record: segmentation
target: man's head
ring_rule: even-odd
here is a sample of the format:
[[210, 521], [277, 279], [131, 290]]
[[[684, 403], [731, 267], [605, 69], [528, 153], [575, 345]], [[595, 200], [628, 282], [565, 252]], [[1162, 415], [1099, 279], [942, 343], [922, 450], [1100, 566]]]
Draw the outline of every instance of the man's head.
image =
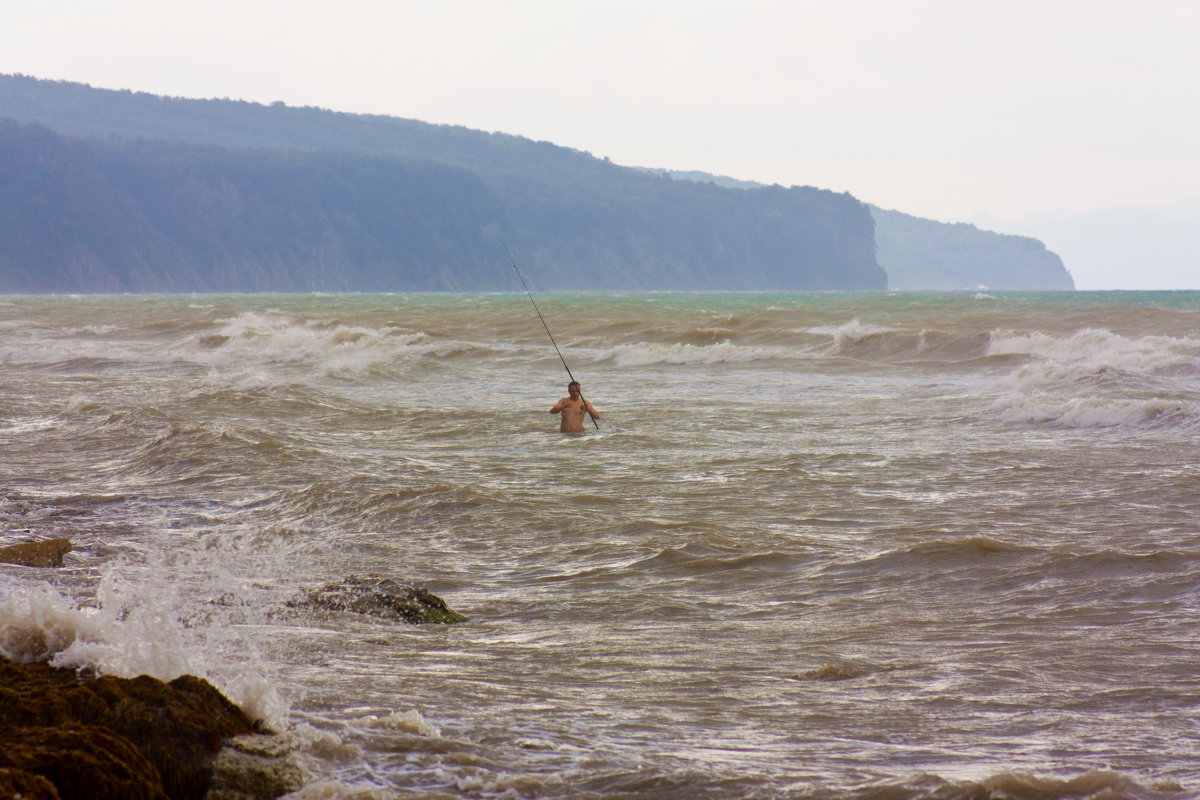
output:
[[580, 393], [580, 384], [576, 381], [571, 381], [567, 387], [569, 395], [573, 398], [577, 397]]

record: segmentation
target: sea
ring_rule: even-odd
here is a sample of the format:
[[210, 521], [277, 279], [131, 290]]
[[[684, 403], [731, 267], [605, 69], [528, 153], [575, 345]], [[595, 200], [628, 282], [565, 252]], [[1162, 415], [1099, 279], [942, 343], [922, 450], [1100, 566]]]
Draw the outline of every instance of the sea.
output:
[[[807, 800], [1171, 800], [1200, 797], [1200, 292], [938, 293], [593, 293], [0, 296], [0, 543], [68, 536], [74, 547], [58, 569], [0, 565], [0, 654], [123, 676], [200, 675], [288, 740], [310, 776], [296, 800], [400, 798], [733, 798]], [[368, 575], [426, 588], [469, 619], [456, 625], [413, 625], [377, 615], [296, 606], [305, 591]], [[549, 408], [566, 393], [569, 369], [600, 416], [583, 434], [563, 434]]]

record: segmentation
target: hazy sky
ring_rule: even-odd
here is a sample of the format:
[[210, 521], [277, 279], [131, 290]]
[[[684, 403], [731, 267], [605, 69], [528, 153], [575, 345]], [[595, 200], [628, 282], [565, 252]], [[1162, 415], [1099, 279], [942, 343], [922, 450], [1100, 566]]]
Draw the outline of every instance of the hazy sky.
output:
[[851, 193], [867, 202], [935, 219], [965, 218], [980, 212], [1011, 219], [1035, 210], [1076, 210], [1177, 202], [1200, 195], [1200, 0], [1009, 0], [1005, 2], [862, 0], [815, 2], [649, 0], [585, 3], [568, 0], [248, 0], [72, 2], [7, 2], [0, 28], [0, 71], [185, 97], [220, 97], [384, 114], [523, 135], [585, 150], [622, 164], [700, 170], [770, 183], [810, 185]]

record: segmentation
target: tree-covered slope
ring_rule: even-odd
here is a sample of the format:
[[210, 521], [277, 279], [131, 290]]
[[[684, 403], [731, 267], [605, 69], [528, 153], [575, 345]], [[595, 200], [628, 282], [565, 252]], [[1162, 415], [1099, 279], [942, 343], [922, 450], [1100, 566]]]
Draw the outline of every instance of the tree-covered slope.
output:
[[[581, 152], [523, 138], [392, 118], [221, 100], [185, 100], [14, 76], [0, 76], [0, 117], [40, 124], [57, 132], [6, 126], [11, 148], [45, 144], [40, 173], [4, 169], [0, 197], [29, 226], [0, 242], [0, 291], [71, 290], [72, 281], [124, 290], [349, 290], [514, 288], [497, 276], [497, 243], [482, 230], [492, 225], [517, 247], [532, 279], [542, 289], [883, 289], [887, 279], [874, 258], [874, 222], [867, 207], [848, 195], [808, 188], [763, 187], [746, 191], [691, 183], [614, 165]], [[59, 276], [38, 281], [31, 276], [40, 269]], [[25, 198], [42, 197], [40, 212]]]
[[686, 186], [663, 178], [627, 197], [582, 189], [504, 198], [471, 170], [372, 154], [323, 151], [242, 150], [167, 141], [68, 137], [39, 126], [0, 120], [0, 292], [131, 291], [341, 291], [502, 290], [515, 288], [497, 234], [510, 238], [540, 289], [787, 289], [880, 288], [830, 268], [856, 259], [874, 267], [870, 214], [853, 198], [803, 190], [763, 189], [750, 194], [685, 191]]
[[486, 240], [484, 226], [505, 220], [499, 199], [471, 172], [444, 166], [356, 154], [294, 154], [266, 151], [237, 151], [207, 146], [140, 140], [88, 140], [63, 137], [45, 128], [0, 121], [0, 292], [96, 291], [250, 291], [442, 289], [495, 288], [501, 284], [486, 269], [495, 258], [495, 242]]
[[[1074, 282], [1058, 255], [1049, 251], [1041, 241], [1027, 237], [1005, 235], [959, 223], [945, 223], [869, 206], [875, 223], [876, 259], [887, 274], [889, 288], [907, 290], [958, 290], [984, 287], [1015, 290], [1074, 290]], [[685, 172], [651, 169], [651, 173], [729, 188], [760, 189], [761, 184], [700, 172]]]

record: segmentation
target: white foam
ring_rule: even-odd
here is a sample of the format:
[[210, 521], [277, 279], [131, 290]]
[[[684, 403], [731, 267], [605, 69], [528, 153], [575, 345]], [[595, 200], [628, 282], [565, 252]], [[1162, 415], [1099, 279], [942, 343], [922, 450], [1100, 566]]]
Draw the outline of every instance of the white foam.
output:
[[202, 354], [196, 359], [217, 366], [234, 366], [247, 363], [268, 364], [311, 364], [324, 375], [363, 374], [379, 363], [385, 363], [395, 356], [395, 348], [387, 346], [384, 335], [379, 331], [357, 326], [328, 326], [312, 322], [304, 323], [284, 315], [264, 312], [246, 312], [222, 322], [217, 333], [228, 340], [209, 354]]
[[265, 721], [273, 727], [280, 728], [288, 715], [290, 708], [277, 689], [276, 685], [261, 674], [241, 672], [222, 683], [221, 690], [247, 713], [251, 718]]
[[72, 606], [59, 592], [48, 584], [38, 584], [28, 587], [6, 587], [6, 593], [0, 600], [0, 654], [14, 661], [31, 662], [49, 659], [69, 646], [79, 635], [80, 629], [89, 627], [89, 617]]
[[53, 666], [78, 668], [91, 667], [102, 673], [128, 677], [146, 674], [168, 680], [188, 672], [200, 672], [195, 656], [184, 645], [180, 624], [159, 594], [145, 602], [132, 603], [127, 588], [108, 577], [98, 585], [96, 607], [81, 607], [48, 584], [8, 586], [6, 595], [0, 603], [0, 652], [17, 661], [49, 660]]
[[82, 334], [100, 336], [112, 334], [122, 330], [116, 326], [108, 324], [89, 324], [75, 329], [67, 329], [65, 332], [69, 334]]
[[1088, 328], [1062, 338], [1039, 332], [1028, 333], [1006, 332], [993, 332], [987, 351], [987, 355], [1025, 355], [1055, 366], [1056, 372], [1048, 377], [1056, 381], [1067, 371], [1078, 374], [1093, 373], [1109, 369], [1118, 369], [1131, 372], [1148, 373], [1181, 365], [1194, 365], [1200, 352], [1200, 341], [1159, 336], [1129, 338], [1101, 329]]
[[306, 785], [299, 790], [283, 796], [282, 800], [390, 800], [400, 796], [389, 790], [376, 787], [358, 787], [341, 783], [336, 781], [315, 781]]
[[[859, 341], [867, 337], [883, 333], [894, 332], [894, 329], [881, 326], [863, 324], [857, 318], [831, 329], [823, 329], [833, 335], [834, 347], [839, 347]], [[812, 329], [816, 332], [822, 329]]]
[[1001, 393], [992, 406], [1005, 421], [1046, 423], [1073, 428], [1136, 426], [1166, 422], [1193, 424], [1200, 422], [1200, 386], [1195, 377], [1200, 371], [1200, 341], [1160, 336], [1126, 337], [1106, 330], [1090, 328], [1061, 337], [1043, 333], [995, 332], [987, 351], [989, 355], [1023, 355], [1031, 359], [996, 383]]
[[142, 592], [117, 577], [115, 568], [108, 570], [97, 587], [95, 604], [83, 606], [48, 583], [13, 583], [0, 587], [0, 654], [19, 662], [48, 661], [52, 666], [77, 669], [90, 668], [100, 673], [130, 678], [146, 674], [167, 682], [186, 673], [207, 679], [251, 716], [277, 726], [286, 718], [288, 708], [270, 681], [241, 667], [217, 666], [222, 677], [215, 678], [201, 639], [186, 630], [177, 613], [177, 603], [169, 590], [158, 586], [154, 592]]
[[392, 712], [382, 717], [374, 715], [369, 716], [358, 721], [362, 725], [372, 727], [396, 730], [433, 738], [441, 738], [441, 732], [438, 726], [430, 722], [415, 708], [404, 712]]
[[288, 739], [298, 748], [302, 749], [321, 759], [342, 763], [357, 762], [363, 758], [362, 747], [352, 742], [346, 742], [333, 731], [322, 729], [304, 721], [294, 724], [287, 732]]
[[[490, 349], [489, 345], [466, 341], [434, 339], [422, 332], [406, 331], [391, 327], [376, 329], [360, 326], [298, 320], [282, 314], [266, 312], [245, 312], [235, 317], [220, 321], [215, 331], [193, 337], [185, 346], [184, 358], [213, 368], [205, 385], [234, 385], [240, 388], [265, 387], [297, 379], [296, 373], [280, 376], [280, 369], [299, 367], [304, 375], [354, 379], [382, 370], [393, 370], [414, 364], [425, 358], [443, 358]], [[214, 333], [222, 339], [215, 347], [204, 343], [212, 341]]]
[[482, 768], [448, 770], [446, 767], [438, 767], [431, 773], [441, 782], [453, 785], [459, 792], [475, 794], [495, 795], [501, 797], [534, 797], [544, 795], [551, 788], [560, 789], [564, 787], [559, 775], [541, 776], [503, 771], [490, 772]]

